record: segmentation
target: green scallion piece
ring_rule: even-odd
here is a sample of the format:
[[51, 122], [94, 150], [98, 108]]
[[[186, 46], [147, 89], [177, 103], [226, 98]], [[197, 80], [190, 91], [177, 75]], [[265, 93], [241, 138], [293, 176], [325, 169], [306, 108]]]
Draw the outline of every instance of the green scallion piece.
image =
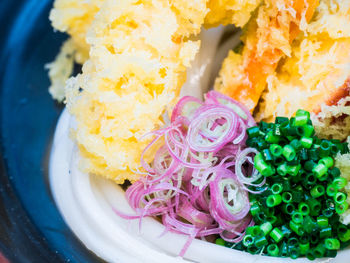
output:
[[275, 173], [275, 169], [270, 165], [266, 163], [263, 159], [263, 157], [261, 153], [257, 153], [254, 159], [254, 165], [255, 167], [262, 175], [267, 177], [272, 175]]
[[338, 229], [337, 234], [340, 241], [345, 243], [346, 242], [350, 241], [350, 229], [349, 229], [344, 225], [342, 225], [338, 227]]
[[246, 229], [246, 234], [251, 235], [253, 237], [259, 236], [261, 232], [260, 227], [258, 226], [251, 226]]
[[296, 155], [296, 153], [293, 147], [289, 145], [285, 145], [283, 148], [283, 152], [282, 153], [284, 157], [285, 157], [287, 161], [290, 161], [294, 159]]
[[317, 216], [319, 213], [321, 209], [321, 205], [320, 202], [313, 198], [311, 198], [307, 200], [307, 203], [310, 209], [310, 213], [308, 213], [312, 216]]
[[333, 216], [334, 212], [334, 208], [330, 207], [327, 208], [322, 211], [322, 214], [328, 218], [331, 218]]
[[336, 250], [340, 249], [340, 243], [338, 239], [334, 238], [328, 238], [324, 240], [326, 249], [332, 250]]
[[251, 205], [250, 210], [252, 216], [254, 216], [258, 214], [259, 213], [261, 209], [259, 205], [255, 203]]
[[272, 225], [276, 223], [277, 221], [277, 217], [273, 215], [268, 216], [266, 217], [266, 221], [272, 224]]
[[290, 143], [290, 147], [291, 146], [293, 147], [295, 151], [297, 151], [301, 150], [303, 146], [302, 146], [301, 142], [297, 139], [293, 139]]
[[325, 193], [325, 189], [323, 185], [317, 184], [319, 185], [314, 186], [311, 190], [310, 193], [313, 198], [318, 198], [324, 195]]
[[299, 247], [289, 247], [289, 254], [291, 259], [297, 259], [299, 257], [300, 253]]
[[[297, 118], [298, 116], [303, 117], [305, 117], [308, 121], [310, 118], [310, 113], [307, 111], [300, 109], [298, 109], [295, 114]], [[308, 122], [307, 120], [305, 124]]]
[[308, 116], [306, 115], [300, 116], [302, 115], [298, 116], [298, 114], [295, 118], [295, 120], [294, 125], [297, 126], [301, 126], [306, 125], [308, 120]]
[[307, 171], [311, 172], [316, 165], [316, 163], [314, 161], [310, 160], [308, 161], [306, 161], [304, 165], [304, 169]]
[[309, 137], [313, 136], [315, 131], [314, 132], [314, 127], [311, 125], [306, 125], [304, 126], [303, 127], [304, 132], [303, 136], [305, 137]]
[[283, 191], [283, 187], [281, 183], [276, 183], [272, 185], [271, 188], [271, 192], [274, 194], [279, 194]]
[[318, 161], [320, 162], [317, 163], [322, 164], [328, 168], [330, 168], [334, 165], [334, 161], [332, 157], [328, 156], [326, 157], [325, 157]]
[[216, 244], [218, 245], [225, 246], [225, 241], [221, 238], [217, 238], [215, 241]]
[[308, 161], [308, 153], [307, 149], [304, 148], [300, 150], [299, 156], [300, 160], [306, 161], [307, 159]]
[[308, 232], [309, 234], [313, 232], [316, 227], [317, 229], [317, 224], [315, 220], [310, 216], [309, 215], [305, 215], [304, 217], [303, 224], [303, 228], [307, 234]]
[[298, 235], [301, 236], [305, 233], [304, 232], [303, 228], [301, 224], [298, 224], [293, 221], [290, 221], [289, 224], [290, 229]]
[[316, 179], [314, 175], [312, 174], [308, 174], [305, 179], [305, 183], [310, 186], [312, 186], [316, 184]]
[[320, 145], [319, 152], [319, 156], [322, 157], [326, 157], [330, 155], [331, 146], [332, 146], [330, 142], [327, 140], [323, 140]]
[[269, 256], [277, 257], [279, 254], [279, 247], [275, 244], [271, 244], [267, 246], [267, 252]]
[[266, 205], [269, 207], [273, 207], [277, 206], [282, 202], [282, 198], [281, 195], [277, 194], [272, 194], [274, 195], [269, 195], [266, 200]]
[[[292, 191], [292, 199], [293, 199], [292, 201], [296, 203], [300, 203], [302, 201], [304, 197], [303, 193], [297, 190], [296, 191]], [[302, 189], [301, 191], [303, 191]], [[283, 197], [283, 194], [282, 195]]]
[[345, 212], [348, 208], [349, 205], [345, 202], [341, 204], [336, 204], [336, 208], [335, 209], [337, 214], [341, 215], [341, 214], [345, 213]]
[[313, 138], [303, 136], [300, 140], [302, 146], [307, 149], [310, 149], [313, 143]]
[[333, 186], [338, 190], [340, 190], [346, 186], [348, 182], [345, 178], [341, 177], [338, 177], [334, 179], [332, 183]]
[[295, 207], [293, 203], [287, 203], [282, 206], [282, 211], [287, 214], [292, 215], [295, 210]]
[[264, 236], [268, 235], [271, 231], [273, 227], [271, 223], [270, 222], [267, 222], [263, 223], [261, 226], [260, 224], [260, 229]]
[[280, 145], [276, 144], [271, 144], [269, 148], [270, 151], [273, 156], [278, 157], [282, 155], [283, 149]]
[[[317, 149], [313, 148], [308, 150], [309, 159], [315, 161], [319, 159], [319, 155]], [[313, 146], [315, 146], [314, 144]]]
[[265, 137], [265, 141], [269, 143], [278, 143], [280, 140], [280, 136], [274, 135], [274, 133], [271, 129], [266, 135]]
[[292, 176], [297, 176], [299, 172], [299, 171], [301, 168], [301, 164], [297, 164], [299, 165], [292, 165], [288, 166], [287, 170], [287, 174], [288, 174]]
[[310, 213], [310, 209], [308, 205], [304, 202], [300, 202], [302, 203], [299, 203], [298, 209], [300, 213], [304, 216], [308, 215]]
[[300, 243], [299, 246], [300, 253], [301, 255], [305, 255], [309, 250], [310, 248], [310, 243], [308, 242], [306, 243]]
[[247, 129], [247, 134], [249, 138], [254, 138], [259, 136], [259, 131], [260, 131], [259, 127], [255, 126]]
[[289, 123], [289, 119], [286, 117], [281, 117], [279, 116], [275, 118], [275, 123], [277, 124], [281, 124], [286, 122]]
[[332, 236], [332, 228], [330, 226], [326, 226], [328, 227], [325, 227], [320, 230], [320, 234], [319, 234], [321, 239], [328, 238]]
[[253, 245], [254, 243], [254, 237], [250, 235], [245, 235], [242, 242], [245, 247], [249, 247]]
[[330, 169], [329, 168], [329, 172], [332, 177], [333, 175], [333, 178], [339, 177], [341, 173], [339, 168], [335, 167], [334, 167]]
[[312, 261], [316, 259], [316, 257], [314, 253], [314, 251], [315, 250], [311, 249], [307, 251], [306, 255], [307, 259], [311, 260]]
[[263, 155], [263, 159], [266, 161], [272, 161], [274, 159], [272, 155], [269, 150], [270, 149], [265, 149], [261, 151], [262, 155]]
[[283, 192], [282, 195], [282, 201], [285, 203], [289, 203], [293, 201], [293, 196], [290, 192], [286, 191], [287, 192]]
[[258, 254], [261, 250], [262, 249], [257, 247], [254, 245], [250, 245], [252, 246], [248, 246], [247, 249], [248, 253], [252, 254], [253, 255]]
[[328, 169], [324, 164], [317, 164], [313, 169], [312, 171], [314, 175], [318, 178], [320, 178], [327, 173]]
[[283, 163], [277, 167], [277, 173], [282, 176], [285, 176], [288, 172], [288, 165], [285, 163]]
[[331, 184], [327, 186], [326, 192], [328, 196], [332, 197], [336, 195], [338, 191], [337, 191], [336, 187], [332, 184]]
[[341, 192], [337, 192], [335, 196], [334, 195], [334, 200], [336, 204], [343, 204], [345, 201], [347, 197], [347, 195], [346, 194]]
[[287, 257], [289, 255], [289, 251], [287, 250], [289, 250], [286, 242], [282, 242], [280, 246], [280, 256], [283, 257]]
[[294, 212], [292, 215], [292, 220], [297, 224], [301, 224], [303, 221], [303, 217], [301, 213], [299, 212]]
[[320, 228], [324, 228], [328, 227], [329, 223], [328, 218], [325, 216], [318, 216], [317, 219], [317, 224]]
[[268, 244], [268, 241], [265, 236], [259, 236], [261, 237], [257, 237], [254, 242], [255, 246], [257, 246], [259, 248], [264, 246]]
[[284, 235], [280, 229], [276, 227], [276, 228], [273, 229], [270, 233], [271, 234], [269, 234], [272, 239], [277, 243], [278, 243], [283, 239]]
[[318, 258], [322, 258], [324, 255], [326, 251], [326, 249], [324, 245], [325, 244], [319, 244], [314, 250], [315, 257]]

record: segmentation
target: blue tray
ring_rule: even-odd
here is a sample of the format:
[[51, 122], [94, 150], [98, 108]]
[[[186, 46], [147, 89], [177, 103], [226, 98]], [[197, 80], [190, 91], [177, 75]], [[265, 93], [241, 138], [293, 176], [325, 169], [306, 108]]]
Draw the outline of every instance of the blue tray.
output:
[[85, 262], [103, 262], [82, 245], [66, 225], [55, 205], [48, 184], [48, 155], [51, 141], [57, 119], [62, 109], [61, 105], [55, 104], [48, 93], [49, 80], [44, 65], [54, 59], [65, 36], [54, 32], [47, 17], [53, 2], [48, 0], [0, 0], [0, 102], [1, 106], [0, 129], [1, 158], [0, 163], [0, 250], [10, 262]]

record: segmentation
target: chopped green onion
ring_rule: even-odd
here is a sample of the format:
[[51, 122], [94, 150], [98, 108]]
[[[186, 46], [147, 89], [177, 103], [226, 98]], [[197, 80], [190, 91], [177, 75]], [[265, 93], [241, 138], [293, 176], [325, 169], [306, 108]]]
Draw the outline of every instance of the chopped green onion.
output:
[[271, 223], [270, 222], [267, 222], [263, 223], [260, 227], [260, 229], [265, 236], [270, 233], [273, 227]]
[[342, 177], [337, 177], [339, 178], [335, 178], [332, 183], [333, 186], [338, 190], [340, 190], [346, 186], [347, 182], [347, 180], [346, 179]]
[[283, 149], [280, 145], [276, 144], [271, 144], [269, 149], [272, 155], [276, 157], [278, 157], [282, 155]]
[[329, 225], [328, 218], [324, 216], [320, 216], [318, 217], [317, 218], [317, 223], [320, 228], [324, 228], [328, 226]]
[[278, 228], [274, 228], [270, 233], [271, 238], [276, 242], [278, 243], [279, 242], [283, 239], [284, 235], [280, 229]]
[[302, 137], [300, 141], [302, 146], [307, 149], [310, 149], [311, 147], [313, 142], [313, 138], [307, 137], [303, 136], [305, 137]]
[[347, 195], [345, 193], [339, 192], [334, 196], [334, 202], [335, 200], [336, 204], [340, 204], [344, 203], [347, 197]]
[[259, 127], [255, 126], [247, 129], [247, 134], [249, 138], [254, 138], [258, 136], [259, 136], [259, 131], [260, 131]]
[[270, 244], [269, 246], [268, 244], [267, 251], [268, 255], [276, 257], [279, 255], [279, 249], [277, 245], [275, 244]]
[[319, 164], [315, 166], [312, 171], [314, 175], [318, 178], [319, 178], [326, 174], [328, 170], [328, 168], [323, 164]]
[[279, 194], [283, 191], [283, 187], [281, 183], [276, 183], [271, 186], [271, 190], [273, 194]]
[[221, 238], [217, 238], [215, 241], [216, 244], [218, 245], [225, 246], [225, 241]]
[[322, 164], [328, 168], [330, 168], [334, 165], [334, 161], [332, 157], [326, 156], [328, 157], [325, 157], [318, 161], [320, 162], [317, 163]]
[[254, 239], [251, 235], [247, 234], [249, 235], [245, 235], [243, 239], [243, 245], [247, 247], [249, 247], [253, 245], [254, 243]]
[[332, 238], [328, 238], [326, 239], [325, 240], [325, 247], [330, 250], [338, 250], [340, 247], [340, 243], [338, 239]]
[[294, 212], [292, 215], [292, 220], [297, 224], [301, 224], [303, 221], [303, 217], [301, 213], [299, 212]]
[[289, 203], [293, 201], [293, 195], [289, 192], [283, 192], [282, 197], [282, 201], [285, 203]]
[[268, 196], [266, 200], [266, 205], [269, 207], [274, 207], [278, 205], [282, 202], [282, 198], [281, 195], [277, 194], [273, 194], [273, 195]]
[[306, 203], [302, 202], [301, 202], [298, 207], [299, 211], [302, 215], [308, 215], [310, 211], [310, 209], [308, 205]]
[[282, 153], [284, 157], [285, 157], [287, 161], [290, 161], [294, 159], [296, 155], [296, 153], [293, 147], [289, 145], [285, 145], [283, 148], [283, 152]]
[[322, 239], [327, 238], [332, 236], [332, 228], [329, 226], [325, 227], [320, 230], [320, 238]]
[[319, 185], [317, 185], [311, 189], [310, 193], [312, 197], [317, 198], [323, 196], [325, 193], [325, 189], [323, 185], [317, 184]]
[[340, 214], [338, 215], [345, 213], [345, 212], [348, 208], [349, 205], [345, 202], [341, 204], [336, 204], [336, 209], [335, 209], [337, 214]]
[[337, 191], [336, 187], [332, 184], [330, 184], [329, 186], [328, 184], [326, 191], [327, 195], [331, 197], [335, 196], [338, 191]]

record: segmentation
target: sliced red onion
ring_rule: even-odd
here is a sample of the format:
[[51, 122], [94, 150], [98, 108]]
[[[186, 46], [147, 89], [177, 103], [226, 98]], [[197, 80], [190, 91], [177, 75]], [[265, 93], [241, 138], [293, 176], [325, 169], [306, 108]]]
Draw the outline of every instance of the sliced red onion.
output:
[[211, 203], [211, 207], [216, 207], [217, 215], [225, 220], [230, 221], [235, 221], [240, 220], [246, 216], [249, 212], [250, 208], [250, 204], [247, 192], [243, 189], [243, 185], [238, 181], [236, 176], [231, 171], [226, 169], [218, 168], [217, 175], [214, 181], [210, 183]]
[[188, 96], [183, 96], [176, 105], [172, 113], [171, 120], [171, 122], [174, 122], [178, 117], [182, 116], [188, 119], [189, 120], [191, 120], [196, 110], [203, 105], [203, 102], [198, 99], [194, 97]]
[[[198, 109], [190, 124], [187, 136], [188, 144], [193, 151], [204, 152], [216, 152], [220, 150], [223, 146], [232, 141], [236, 137], [238, 122], [238, 118], [236, 114], [231, 110], [226, 107], [218, 105], [205, 105]], [[222, 125], [217, 125], [217, 120], [226, 120]], [[204, 136], [201, 134], [206, 134], [212, 136], [209, 138]]]
[[[255, 123], [249, 111], [239, 103], [215, 91], [207, 93], [205, 103], [195, 98], [187, 96], [182, 98], [174, 108], [169, 126], [148, 134], [154, 136], [151, 142], [145, 149], [141, 157], [141, 164], [145, 172], [139, 171], [138, 173], [145, 176], [128, 188], [126, 192], [126, 197], [130, 205], [135, 211], [137, 215], [126, 215], [118, 211], [115, 212], [123, 218], [140, 220], [146, 216], [161, 216], [166, 231], [171, 231], [187, 235], [188, 239], [180, 253], [182, 257], [194, 238], [200, 238], [216, 234], [220, 235], [223, 239], [229, 242], [239, 242], [243, 237], [245, 229], [254, 222], [249, 214], [250, 204], [247, 192], [256, 193], [262, 192], [249, 189], [253, 187], [261, 187], [265, 182], [255, 182], [262, 176], [254, 169], [253, 160], [256, 150], [245, 147], [246, 129]], [[160, 142], [165, 142], [158, 150], [151, 165], [143, 159], [146, 152]], [[248, 168], [243, 167], [243, 163], [248, 163]]]
[[[239, 181], [243, 184], [251, 184], [261, 178], [262, 175], [257, 171], [254, 167], [253, 157], [258, 153], [256, 149], [252, 148], [247, 148], [243, 150], [242, 150], [237, 157], [236, 161], [235, 170], [235, 174], [236, 174]], [[248, 177], [243, 170], [243, 164], [245, 163], [248, 162], [249, 167], [251, 170]], [[255, 155], [253, 156], [248, 156], [250, 155]]]
[[249, 111], [245, 106], [229, 97], [226, 96], [216, 91], [213, 90], [208, 92], [205, 96], [205, 103], [210, 104], [220, 104], [225, 106], [231, 109], [232, 110], [242, 118], [247, 123], [248, 127], [255, 126], [256, 124], [255, 120], [254, 119]]

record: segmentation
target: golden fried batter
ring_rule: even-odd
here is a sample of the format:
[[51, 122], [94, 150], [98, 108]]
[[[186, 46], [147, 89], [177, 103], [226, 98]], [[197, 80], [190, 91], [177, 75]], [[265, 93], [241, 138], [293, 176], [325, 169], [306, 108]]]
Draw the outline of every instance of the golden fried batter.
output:
[[231, 51], [228, 57], [223, 63], [223, 67], [215, 84], [215, 89], [245, 104], [251, 111], [255, 108], [262, 93], [266, 86], [266, 80], [269, 75], [273, 74], [279, 62], [283, 57], [291, 55], [291, 44], [301, 29], [303, 29], [311, 18], [318, 4], [318, 0], [297, 0], [293, 1], [289, 0], [266, 0], [259, 9], [256, 17], [249, 22], [243, 39], [244, 45], [242, 54], [237, 54]]

